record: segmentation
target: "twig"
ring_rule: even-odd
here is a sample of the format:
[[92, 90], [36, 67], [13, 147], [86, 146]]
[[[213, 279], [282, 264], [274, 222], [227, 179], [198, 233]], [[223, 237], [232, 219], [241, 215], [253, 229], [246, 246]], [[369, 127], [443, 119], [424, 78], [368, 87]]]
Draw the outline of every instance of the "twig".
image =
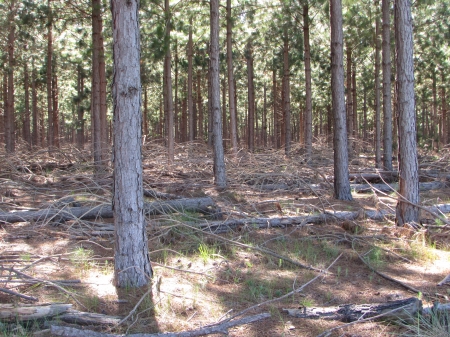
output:
[[35, 297], [24, 295], [20, 293], [4, 288], [0, 288], [0, 291], [6, 293], [23, 298], [23, 299], [31, 301], [39, 301], [39, 299]]
[[118, 321], [117, 326], [119, 326], [124, 323], [124, 322], [128, 320], [128, 318], [134, 314], [139, 306], [146, 297], [152, 292], [152, 288], [150, 287], [148, 291], [143, 295], [134, 307], [125, 318], [123, 318], [119, 323]]

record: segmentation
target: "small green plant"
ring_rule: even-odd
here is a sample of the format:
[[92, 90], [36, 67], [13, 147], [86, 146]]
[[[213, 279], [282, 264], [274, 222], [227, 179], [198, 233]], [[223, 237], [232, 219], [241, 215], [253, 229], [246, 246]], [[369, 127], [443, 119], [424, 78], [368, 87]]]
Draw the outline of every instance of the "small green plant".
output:
[[380, 248], [375, 246], [365, 257], [366, 261], [373, 267], [376, 268], [380, 268], [385, 264], [383, 250]]
[[209, 259], [211, 259], [214, 254], [216, 254], [216, 249], [214, 246], [210, 246], [204, 243], [200, 243], [199, 247], [198, 245], [198, 249], [200, 256], [200, 257], [203, 261], [205, 265]]
[[307, 297], [303, 298], [302, 299], [300, 302], [300, 305], [304, 307], [313, 307], [315, 304], [313, 300]]
[[86, 249], [82, 247], [78, 247], [72, 254], [70, 259], [73, 264], [82, 272], [85, 272], [91, 269], [95, 264], [92, 258], [94, 254], [92, 250]]

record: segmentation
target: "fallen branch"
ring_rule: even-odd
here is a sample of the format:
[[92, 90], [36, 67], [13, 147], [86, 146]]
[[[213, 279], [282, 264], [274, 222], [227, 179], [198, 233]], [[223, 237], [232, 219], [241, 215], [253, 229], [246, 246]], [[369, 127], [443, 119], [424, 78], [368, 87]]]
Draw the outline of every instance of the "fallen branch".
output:
[[25, 305], [17, 306], [13, 304], [0, 304], [0, 321], [7, 323], [28, 321], [32, 321], [40, 319], [47, 319], [55, 316], [65, 312], [71, 308], [72, 304], [67, 304], [56, 303], [48, 305]]
[[[384, 318], [393, 319], [397, 319], [403, 317], [414, 317], [414, 315], [422, 310], [422, 302], [418, 299], [412, 296], [411, 298], [383, 303], [359, 304], [347, 304], [334, 307], [319, 307], [296, 309], [283, 309], [283, 311], [294, 317], [308, 319], [315, 319], [338, 320], [344, 322], [351, 322], [358, 321], [362, 319], [373, 319], [382, 314]], [[402, 309], [402, 313], [397, 312], [398, 309]], [[395, 315], [388, 315], [388, 313], [395, 313]]]
[[35, 297], [29, 296], [13, 291], [9, 289], [4, 288], [0, 288], [0, 292], [3, 292], [12, 295], [17, 296], [26, 300], [31, 301], [39, 301], [39, 299]]
[[270, 317], [270, 313], [263, 313], [245, 317], [244, 318], [232, 321], [220, 322], [216, 324], [190, 331], [149, 334], [142, 333], [134, 334], [113, 334], [96, 332], [91, 330], [83, 330], [70, 327], [52, 325], [50, 330], [54, 336], [75, 337], [153, 337], [194, 337], [220, 333], [227, 334], [229, 329], [236, 326], [253, 323]]
[[[31, 221], [48, 221], [54, 219], [59, 221], [63, 221], [81, 219], [112, 218], [113, 214], [112, 206], [103, 204], [93, 207], [65, 207], [61, 209], [49, 208], [36, 211], [12, 212], [0, 212], [0, 222], [10, 222], [8, 223]], [[158, 215], [176, 212], [191, 211], [195, 211], [207, 214], [217, 214], [214, 201], [208, 197], [202, 198], [191, 198], [163, 201], [157, 201], [150, 203], [144, 203], [144, 210], [147, 215]]]

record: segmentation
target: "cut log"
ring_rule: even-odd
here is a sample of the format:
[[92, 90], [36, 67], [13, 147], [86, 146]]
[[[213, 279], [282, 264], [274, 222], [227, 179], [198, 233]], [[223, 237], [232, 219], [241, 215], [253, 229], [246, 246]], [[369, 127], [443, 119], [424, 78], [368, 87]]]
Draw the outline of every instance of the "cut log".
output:
[[124, 334], [113, 334], [96, 332], [91, 330], [83, 330], [70, 327], [51, 325], [51, 334], [55, 336], [74, 337], [151, 337], [194, 337], [220, 333], [227, 335], [230, 328], [237, 326], [251, 323], [271, 317], [270, 313], [262, 313], [256, 315], [244, 317], [244, 318], [228, 321], [221, 322], [201, 328], [195, 330], [179, 332], [173, 332], [149, 334], [143, 333], [122, 335]]
[[[389, 193], [398, 190], [398, 183], [393, 183], [389, 185], [385, 184], [351, 184], [351, 188], [358, 193], [367, 193], [378, 190], [385, 193]], [[424, 182], [419, 184], [420, 191], [425, 191], [436, 190], [441, 189], [447, 187], [446, 183], [438, 181], [432, 182]]]
[[[7, 222], [12, 223], [17, 222], [36, 221], [57, 221], [61, 222], [69, 220], [82, 219], [111, 218], [113, 217], [112, 205], [100, 205], [93, 207], [66, 207], [62, 209], [51, 208], [35, 211], [11, 212], [0, 212], [0, 222]], [[175, 212], [192, 211], [200, 212], [205, 214], [214, 215], [220, 213], [216, 207], [214, 201], [207, 196], [202, 198], [191, 198], [163, 201], [158, 201], [144, 204], [145, 213], [148, 215], [157, 215], [171, 213]]]
[[24, 305], [16, 306], [12, 304], [0, 304], [0, 321], [7, 323], [13, 323], [27, 321], [32, 321], [42, 319], [48, 319], [63, 313], [67, 311], [71, 308], [72, 304], [68, 304], [54, 303], [55, 304], [32, 305]]
[[75, 310], [69, 310], [62, 315], [58, 316], [58, 320], [68, 323], [82, 325], [117, 325], [122, 319], [122, 317], [105, 315], [96, 313], [82, 312]]
[[315, 319], [338, 320], [344, 322], [351, 322], [382, 315], [383, 315], [383, 320], [395, 319], [407, 319], [415, 316], [422, 311], [422, 303], [418, 298], [411, 297], [411, 298], [384, 303], [366, 304], [354, 305], [356, 304], [347, 304], [335, 307], [322, 307], [312, 308], [290, 309], [283, 309], [283, 311], [294, 317], [309, 319]]

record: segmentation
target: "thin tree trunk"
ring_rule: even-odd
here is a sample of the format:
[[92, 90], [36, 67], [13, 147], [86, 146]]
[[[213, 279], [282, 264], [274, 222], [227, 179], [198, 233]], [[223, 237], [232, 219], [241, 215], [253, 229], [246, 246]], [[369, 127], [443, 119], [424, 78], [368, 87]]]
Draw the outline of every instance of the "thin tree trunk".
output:
[[31, 137], [30, 113], [29, 87], [29, 75], [27, 63], [25, 61], [24, 68], [24, 104], [23, 125], [23, 131], [24, 139], [28, 144], [28, 149], [31, 149], [32, 140]]
[[249, 152], [254, 152], [255, 124], [255, 95], [253, 69], [253, 63], [252, 46], [250, 40], [247, 44], [247, 70], [248, 92], [248, 121], [247, 126], [248, 148]]
[[55, 147], [58, 148], [60, 147], [60, 134], [59, 111], [59, 100], [58, 83], [58, 79], [56, 71], [56, 58], [53, 59], [52, 83], [52, 98], [53, 106], [52, 110], [53, 140], [52, 142]]
[[227, 128], [227, 121], [226, 104], [227, 100], [226, 91], [227, 91], [226, 80], [225, 75], [222, 81], [222, 87], [221, 85], [222, 91], [222, 125], [223, 145], [224, 151], [226, 151], [227, 139], [228, 139]]
[[189, 20], [189, 26], [188, 51], [188, 92], [187, 90], [188, 98], [188, 121], [189, 129], [188, 136], [189, 141], [194, 141], [194, 115], [193, 92], [193, 75], [192, 64], [193, 50], [192, 43], [193, 45], [192, 38], [192, 16]]
[[93, 154], [95, 169], [97, 173], [101, 172], [103, 164], [102, 161], [102, 134], [100, 98], [100, 73], [99, 68], [100, 48], [98, 47], [100, 43], [100, 28], [99, 24], [100, 22], [98, 18], [101, 14], [101, 0], [92, 0], [92, 38], [93, 42], [92, 53], [92, 91], [91, 95], [92, 99], [91, 105], [92, 137]]
[[414, 79], [413, 40], [413, 32], [411, 10], [409, 0], [396, 0], [395, 5], [397, 72], [397, 100], [398, 122], [398, 143], [399, 151], [398, 155], [399, 169], [399, 192], [400, 196], [397, 203], [396, 212], [396, 221], [397, 225], [401, 225], [412, 222], [418, 223], [419, 219], [419, 208], [415, 206], [419, 203], [419, 183], [416, 141], [415, 112]]
[[214, 182], [217, 187], [222, 188], [226, 188], [226, 176], [223, 145], [222, 140], [222, 133], [220, 99], [219, 57], [219, 0], [210, 0], [210, 74], [211, 96], [211, 107], [212, 119], [213, 137], [212, 142], [214, 153]]
[[143, 88], [144, 92], [144, 101], [143, 120], [143, 136], [144, 138], [148, 136], [148, 96], [147, 87], [145, 87]]
[[171, 51], [170, 46], [171, 24], [171, 16], [170, 9], [169, 0], [165, 0], [165, 6], [166, 26], [167, 50], [165, 58], [165, 66], [166, 85], [167, 113], [166, 111], [167, 119], [167, 123], [166, 127], [167, 131], [168, 162], [169, 165], [172, 165], [174, 160], [174, 119], [173, 104], [172, 87], [171, 64]]
[[232, 32], [231, 9], [231, 0], [227, 0], [227, 60], [228, 82], [229, 107], [230, 121], [230, 133], [231, 149], [234, 156], [238, 155], [237, 154], [238, 149], [237, 138], [237, 120], [235, 100], [234, 79], [233, 63], [232, 52]]
[[331, 80], [332, 106], [334, 118], [334, 190], [335, 198], [342, 200], [352, 200], [348, 172], [348, 148], [347, 141], [346, 118], [345, 104], [344, 81], [343, 52], [343, 36], [342, 13], [342, 7], [341, 0], [330, 0], [331, 45]]
[[267, 146], [267, 136], [268, 132], [267, 119], [267, 89], [266, 84], [264, 81], [263, 94], [263, 107], [262, 126], [262, 131], [263, 145], [265, 149]]
[[283, 80], [283, 100], [284, 122], [284, 133], [285, 155], [289, 156], [291, 149], [291, 118], [290, 95], [290, 76], [289, 53], [289, 47], [288, 32], [286, 26], [284, 29], [284, 37], [283, 60], [284, 69]]
[[[303, 24], [304, 46], [304, 60], [305, 82], [305, 92], [306, 96], [305, 107], [305, 142], [307, 162], [311, 159], [312, 151], [312, 90], [311, 67], [310, 40], [309, 15], [309, 6], [307, 2], [303, 5]], [[303, 128], [303, 124], [300, 124], [300, 128]]]
[[141, 148], [141, 115], [140, 42], [138, 12], [139, 4], [138, 0], [130, 0], [126, 2], [117, 0], [111, 0], [111, 6], [113, 25], [113, 44], [114, 66], [113, 83], [112, 87], [114, 114], [114, 190], [113, 203], [115, 234], [115, 266], [114, 279], [116, 286], [121, 288], [128, 287], [140, 287], [149, 284], [152, 273], [149, 256], [144, 211]]
[[203, 115], [203, 106], [201, 88], [201, 78], [202, 78], [201, 74], [200, 69], [198, 69], [197, 74], [197, 94], [198, 114], [198, 128], [199, 132], [198, 134], [200, 139], [203, 140], [204, 136], [203, 123], [204, 116]]
[[32, 144], [35, 146], [41, 146], [40, 140], [39, 123], [38, 111], [37, 102], [38, 101], [37, 94], [36, 82], [37, 80], [37, 72], [34, 63], [34, 58], [32, 58], [32, 76], [31, 85], [32, 107], [32, 123], [33, 127], [32, 136]]
[[348, 146], [349, 156], [351, 157], [353, 153], [353, 131], [354, 127], [353, 122], [353, 103], [351, 90], [352, 82], [351, 78], [352, 62], [352, 48], [347, 41], [346, 52], [347, 63], [346, 68], [346, 88], [347, 92], [346, 99], [346, 108], [347, 118], [346, 125], [347, 123]]
[[51, 4], [51, 0], [48, 0], [47, 5], [48, 3], [47, 38], [47, 66], [46, 70], [47, 96], [47, 123], [48, 121], [47, 130], [47, 145], [50, 149], [53, 145], [53, 113], [52, 90], [52, 68], [53, 60], [52, 27], [53, 23], [52, 16]]
[[383, 116], [384, 120], [383, 129], [383, 158], [384, 170], [393, 171], [392, 158], [392, 149], [393, 145], [392, 134], [392, 113], [391, 80], [391, 63], [390, 40], [390, 0], [382, 0], [382, 57], [383, 79]]
[[375, 0], [375, 7], [377, 8], [375, 22], [375, 61], [375, 75], [374, 73], [375, 81], [375, 147], [375, 165], [378, 169], [382, 167], [381, 149], [381, 119], [380, 86], [380, 52], [381, 48], [380, 41], [380, 21], [378, 13], [379, 4], [379, 0]]

